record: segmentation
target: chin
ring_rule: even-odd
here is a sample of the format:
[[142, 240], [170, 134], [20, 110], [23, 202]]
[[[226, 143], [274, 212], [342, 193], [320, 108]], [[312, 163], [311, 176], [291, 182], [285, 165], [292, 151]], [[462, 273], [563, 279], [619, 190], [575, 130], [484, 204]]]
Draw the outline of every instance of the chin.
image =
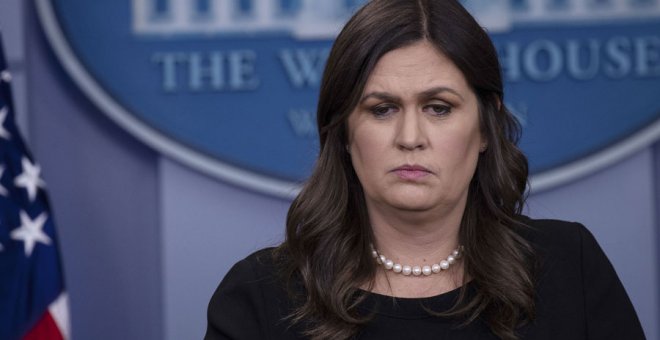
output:
[[392, 208], [393, 207], [400, 211], [411, 212], [424, 212], [432, 210], [435, 206], [434, 205], [426, 204], [417, 204], [419, 205], [411, 204], [402, 204], [398, 205], [392, 205]]
[[408, 211], [424, 211], [431, 210], [439, 205], [439, 201], [428, 196], [423, 194], [402, 194], [395, 197], [391, 197], [385, 200], [389, 205], [397, 209]]

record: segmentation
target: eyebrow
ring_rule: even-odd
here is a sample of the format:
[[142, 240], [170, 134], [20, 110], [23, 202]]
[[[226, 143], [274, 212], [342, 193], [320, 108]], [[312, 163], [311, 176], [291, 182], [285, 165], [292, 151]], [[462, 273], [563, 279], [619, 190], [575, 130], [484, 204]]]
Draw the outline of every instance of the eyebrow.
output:
[[[438, 86], [426, 90], [418, 94], [418, 98], [426, 99], [430, 98], [439, 93], [446, 92], [452, 93], [458, 97], [462, 100], [464, 99], [457, 91], [451, 88], [443, 86]], [[362, 103], [370, 98], [375, 98], [386, 101], [398, 101], [399, 99], [398, 97], [389, 93], [385, 92], [380, 92], [374, 91], [364, 96], [360, 101]]]

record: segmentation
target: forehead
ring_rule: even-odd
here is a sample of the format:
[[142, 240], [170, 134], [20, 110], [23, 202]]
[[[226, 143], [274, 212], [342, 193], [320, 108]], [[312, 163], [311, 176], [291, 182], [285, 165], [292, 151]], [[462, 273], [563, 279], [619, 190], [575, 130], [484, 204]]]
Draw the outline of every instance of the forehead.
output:
[[440, 52], [430, 43], [426, 41], [421, 41], [410, 45], [390, 51], [381, 57], [375, 66], [367, 81], [364, 92], [377, 91], [389, 91], [418, 93], [434, 86], [445, 86], [460, 92], [471, 92], [470, 88], [463, 74], [450, 59]]

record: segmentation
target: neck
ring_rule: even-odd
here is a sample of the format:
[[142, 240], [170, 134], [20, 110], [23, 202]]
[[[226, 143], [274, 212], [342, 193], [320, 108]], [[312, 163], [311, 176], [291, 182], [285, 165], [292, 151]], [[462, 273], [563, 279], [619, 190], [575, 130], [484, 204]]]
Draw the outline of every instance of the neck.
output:
[[[375, 238], [373, 246], [387, 258], [397, 263], [419, 266], [430, 265], [447, 258], [459, 245], [459, 230], [466, 203], [466, 197], [451, 206], [441, 206], [431, 210], [417, 211], [395, 209], [391, 206], [379, 204], [367, 201], [367, 209], [373, 233]], [[461, 286], [463, 282], [463, 260], [459, 260], [455, 265], [437, 275], [421, 276], [405, 276], [379, 266], [371, 291], [382, 294], [400, 297], [419, 297], [432, 296], [446, 292]]]
[[369, 216], [375, 239], [374, 245], [381, 253], [394, 260], [410, 263], [417, 263], [422, 264], [426, 261], [437, 261], [447, 256], [459, 246], [459, 235], [460, 225], [464, 208], [449, 214], [435, 214], [431, 212], [391, 211], [383, 211], [369, 207]]

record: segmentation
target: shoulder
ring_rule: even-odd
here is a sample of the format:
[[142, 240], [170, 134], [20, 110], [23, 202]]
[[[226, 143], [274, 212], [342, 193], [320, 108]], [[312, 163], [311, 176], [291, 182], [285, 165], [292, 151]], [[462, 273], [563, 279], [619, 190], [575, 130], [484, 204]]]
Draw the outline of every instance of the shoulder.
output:
[[582, 277], [586, 270], [596, 265], [601, 268], [614, 271], [605, 254], [592, 233], [581, 223], [550, 219], [533, 219], [523, 216], [521, 221], [527, 226], [521, 229], [520, 233], [531, 245], [534, 249], [541, 268], [541, 275], [549, 275], [553, 273], [563, 276]]
[[214, 303], [225, 306], [228, 301], [247, 304], [257, 304], [263, 302], [264, 296], [274, 296], [279, 294], [281, 289], [280, 281], [278, 278], [278, 271], [274, 255], [275, 248], [264, 248], [251, 254], [234, 264], [222, 280], [216, 290], [210, 302], [210, 308]]
[[267, 248], [255, 252], [236, 263], [227, 273], [215, 291], [208, 305], [207, 316], [208, 321], [206, 339], [263, 338], [268, 334], [273, 334], [273, 325], [277, 323], [282, 316], [280, 307], [277, 302], [283, 298], [281, 286], [277, 284], [277, 271], [273, 255], [275, 248]]
[[532, 219], [526, 216], [521, 216], [521, 221], [526, 227], [520, 230], [520, 234], [540, 253], [566, 253], [574, 255], [576, 252], [601, 250], [592, 234], [582, 223], [551, 219]]
[[542, 241], [546, 240], [551, 242], [554, 240], [564, 240], [567, 238], [573, 238], [578, 237], [582, 230], [586, 229], [582, 224], [575, 222], [552, 219], [535, 219], [525, 216], [520, 216], [520, 221], [530, 229], [526, 232], [523, 232], [525, 236], [531, 240], [538, 239]]
[[577, 334], [586, 334], [588, 339], [643, 339], [644, 335], [633, 307], [613, 267], [591, 232], [580, 223], [545, 219], [531, 219], [523, 216], [520, 221], [527, 226], [519, 229], [519, 233], [531, 244], [535, 251], [538, 260], [537, 285], [537, 330], [551, 330], [556, 333], [554, 338], [563, 338], [568, 339]]
[[269, 279], [276, 275], [276, 268], [274, 258], [274, 254], [275, 248], [264, 248], [249, 255], [232, 266], [219, 286], [221, 287], [228, 284], [247, 284], [249, 285], [258, 284], [260, 280]]
[[536, 260], [538, 277], [542, 281], [567, 278], [576, 279], [569, 284], [581, 284], [581, 280], [585, 247], [586, 242], [586, 252], [595, 252], [600, 256], [605, 257], [590, 232], [581, 223], [550, 219], [534, 219], [524, 216], [520, 216], [519, 220], [523, 225], [515, 229], [533, 248]]

